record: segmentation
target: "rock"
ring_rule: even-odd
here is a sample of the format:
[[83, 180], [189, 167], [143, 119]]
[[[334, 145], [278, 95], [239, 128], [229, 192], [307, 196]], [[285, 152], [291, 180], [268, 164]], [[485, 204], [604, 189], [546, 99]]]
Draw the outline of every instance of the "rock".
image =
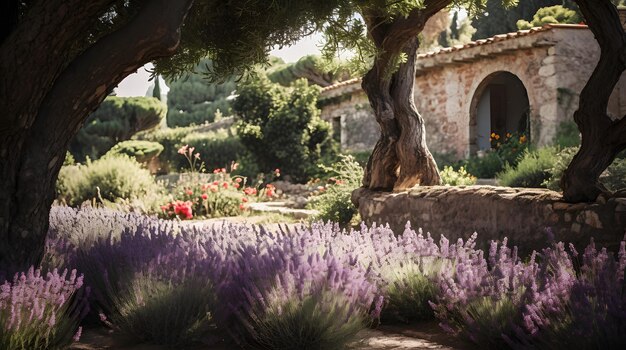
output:
[[571, 204], [564, 202], [555, 202], [553, 205], [553, 209], [556, 210], [567, 210], [571, 205]]
[[586, 211], [585, 214], [585, 221], [584, 221], [586, 225], [593, 227], [597, 229], [602, 229], [603, 227], [599, 217], [597, 213], [592, 211]]

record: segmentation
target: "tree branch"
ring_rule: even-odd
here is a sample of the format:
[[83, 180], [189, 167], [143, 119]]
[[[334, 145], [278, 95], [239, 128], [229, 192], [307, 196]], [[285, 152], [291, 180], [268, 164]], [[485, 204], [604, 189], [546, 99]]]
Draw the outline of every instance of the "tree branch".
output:
[[[20, 202], [13, 202], [12, 212], [20, 212], [19, 218], [39, 217], [34, 214], [48, 209], [54, 197], [54, 185], [69, 142], [81, 126], [88, 114], [100, 104], [110, 90], [124, 78], [149, 61], [173, 54], [180, 41], [180, 28], [193, 0], [151, 0], [146, 3], [137, 16], [123, 27], [101, 39], [75, 59], [61, 74], [44, 100], [23, 147], [16, 186], [15, 198], [20, 198]], [[34, 226], [30, 223], [13, 220], [9, 229], [9, 241], [17, 241], [27, 239], [36, 239], [37, 233], [28, 232], [26, 228]]]
[[34, 2], [17, 26], [0, 45], [0, 97], [0, 110], [4, 111], [0, 117], [0, 137], [5, 136], [12, 132], [29, 127], [48, 88], [72, 59], [71, 54], [76, 54], [72, 49], [76, 42], [88, 34], [90, 27], [114, 0], [47, 0]]

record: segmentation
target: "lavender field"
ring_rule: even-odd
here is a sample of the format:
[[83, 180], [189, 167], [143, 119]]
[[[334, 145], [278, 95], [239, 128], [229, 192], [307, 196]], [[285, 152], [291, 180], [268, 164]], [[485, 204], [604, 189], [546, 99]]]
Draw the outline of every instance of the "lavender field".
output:
[[59, 349], [80, 338], [82, 327], [103, 325], [148, 342], [176, 347], [222, 337], [237, 347], [268, 349], [343, 349], [360, 330], [384, 324], [408, 324], [436, 318], [444, 330], [464, 339], [477, 348], [603, 348], [623, 348], [626, 344], [626, 303], [624, 275], [626, 264], [626, 245], [624, 241], [616, 255], [591, 244], [581, 253], [563, 243], [556, 243], [529, 257], [519, 257], [515, 248], [493, 242], [488, 252], [475, 249], [476, 234], [466, 241], [450, 242], [442, 237], [439, 242], [408, 226], [399, 236], [384, 226], [341, 232], [337, 225], [319, 223], [279, 232], [269, 232], [260, 227], [237, 225], [202, 227], [104, 209], [76, 209], [55, 206], [52, 211], [47, 251], [42, 266], [10, 277], [0, 287], [0, 349]]

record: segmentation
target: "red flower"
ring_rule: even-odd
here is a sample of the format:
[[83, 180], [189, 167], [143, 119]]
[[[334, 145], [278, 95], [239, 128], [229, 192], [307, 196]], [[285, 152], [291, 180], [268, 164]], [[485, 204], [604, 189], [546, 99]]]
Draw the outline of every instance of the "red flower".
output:
[[202, 197], [203, 200], [206, 200], [208, 197], [209, 196], [205, 193], [203, 193], [201, 197]]
[[245, 210], [246, 208], [244, 204], [243, 203], [239, 205], [239, 209], [241, 210]]
[[242, 181], [242, 179], [240, 178], [236, 178], [235, 181], [237, 183], [241, 183]]
[[188, 195], [193, 195], [193, 191], [191, 189], [187, 189], [185, 193]]
[[227, 182], [223, 182], [222, 186], [223, 186], [224, 189], [228, 189], [229, 185]]
[[248, 202], [248, 198], [246, 197], [242, 197], [241, 201], [242, 199], [242, 202], [246, 203], [244, 202]]
[[233, 186], [237, 189], [241, 186], [240, 185], [239, 183], [235, 183]]
[[174, 211], [176, 215], [177, 215], [183, 219], [190, 219], [193, 217], [192, 208], [192, 202], [188, 201], [184, 202], [180, 201], [176, 201], [174, 204]]

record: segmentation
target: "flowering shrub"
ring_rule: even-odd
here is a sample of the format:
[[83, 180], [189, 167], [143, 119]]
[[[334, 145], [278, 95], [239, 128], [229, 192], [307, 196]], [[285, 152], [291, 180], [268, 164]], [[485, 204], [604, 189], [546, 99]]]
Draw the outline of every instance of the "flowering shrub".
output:
[[508, 133], [502, 137], [495, 133], [490, 134], [490, 140], [492, 148], [500, 157], [504, 162], [514, 166], [516, 165], [520, 157], [528, 147], [528, 137], [523, 133]]
[[83, 276], [77, 276], [76, 270], [72, 270], [68, 276], [68, 270], [58, 273], [56, 269], [44, 275], [41, 271], [31, 268], [25, 273], [16, 274], [12, 281], [6, 281], [0, 284], [0, 349], [63, 349], [73, 341], [80, 339], [81, 330], [79, 323], [87, 312], [87, 304], [84, 295], [85, 291], [81, 289], [83, 282]]
[[440, 173], [442, 184], [447, 185], [453, 186], [464, 185], [474, 185], [477, 180], [474, 176], [467, 172], [465, 168], [462, 165], [456, 172], [452, 166], [445, 166], [443, 170]]
[[[247, 178], [240, 176], [233, 176], [232, 171], [237, 170], [239, 163], [232, 162], [229, 169], [225, 168], [217, 168], [205, 176], [200, 176], [199, 172], [205, 172], [204, 165], [201, 161], [199, 153], [194, 153], [195, 148], [185, 145], [179, 149], [179, 153], [187, 159], [189, 166], [189, 172], [183, 175], [174, 189], [172, 199], [167, 203], [161, 206], [161, 212], [164, 217], [170, 218], [191, 219], [195, 217], [219, 217], [239, 215], [248, 209], [247, 203], [253, 200], [273, 198], [276, 194], [276, 188], [269, 183], [263, 188], [247, 187]], [[280, 169], [274, 171], [276, 177], [280, 177]], [[259, 181], [259, 185], [263, 185], [263, 181]]]

